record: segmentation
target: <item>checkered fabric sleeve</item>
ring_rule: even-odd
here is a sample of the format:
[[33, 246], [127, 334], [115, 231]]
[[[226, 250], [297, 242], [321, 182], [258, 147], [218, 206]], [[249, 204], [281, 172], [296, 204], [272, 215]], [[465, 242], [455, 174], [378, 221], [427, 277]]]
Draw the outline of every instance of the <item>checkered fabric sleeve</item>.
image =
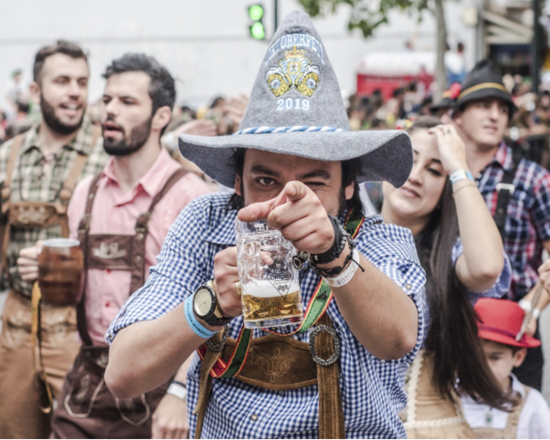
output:
[[[353, 335], [334, 300], [330, 303], [327, 312], [341, 341], [340, 365], [342, 402], [346, 419], [346, 436], [350, 438], [405, 438], [405, 431], [397, 413], [407, 403], [403, 385], [406, 372], [423, 339], [424, 290], [425, 274], [419, 264], [411, 231], [393, 225], [377, 224], [381, 217], [366, 218], [356, 239], [358, 249], [366, 259], [400, 286], [405, 294], [413, 300], [418, 310], [417, 343], [411, 351], [399, 360], [383, 361], [373, 356]], [[158, 318], [174, 308], [212, 276], [214, 255], [235, 242], [234, 227], [236, 212], [227, 209], [228, 194], [209, 194], [196, 199], [183, 210], [168, 234], [156, 266], [151, 269], [151, 275], [142, 289], [133, 295], [110, 326], [107, 337], [111, 343], [118, 331], [136, 322]], [[204, 438], [318, 438], [318, 392], [316, 387], [282, 391], [261, 390], [232, 378], [215, 379], [202, 433]], [[194, 436], [197, 418], [192, 412], [197, 402], [200, 361], [195, 355], [188, 373], [188, 403], [191, 436]], [[306, 266], [299, 274], [304, 304], [309, 301], [320, 278]], [[236, 339], [243, 324], [242, 315], [230, 321], [227, 335]], [[309, 332], [291, 336], [302, 342], [309, 342]], [[262, 329], [254, 329], [253, 338], [268, 335]]]

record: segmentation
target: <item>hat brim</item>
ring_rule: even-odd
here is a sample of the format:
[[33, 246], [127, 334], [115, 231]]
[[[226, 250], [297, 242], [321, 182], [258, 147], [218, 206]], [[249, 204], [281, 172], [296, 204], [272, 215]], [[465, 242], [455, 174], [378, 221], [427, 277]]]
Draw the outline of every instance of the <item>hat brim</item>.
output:
[[210, 137], [190, 135], [179, 135], [179, 149], [183, 157], [193, 162], [211, 178], [228, 187], [234, 187], [235, 175], [232, 157], [238, 148], [252, 149], [325, 161], [345, 161], [357, 158], [360, 162], [357, 181], [387, 181], [396, 187], [403, 186], [410, 173], [413, 162], [411, 142], [407, 132], [396, 130], [379, 130], [374, 131], [336, 132], [302, 132], [267, 134], [250, 134]]
[[479, 329], [478, 334], [480, 338], [488, 340], [507, 345], [524, 348], [535, 348], [541, 346], [541, 341], [535, 338], [528, 335], [524, 334], [520, 341], [516, 341], [513, 337], [498, 333], [486, 330]]
[[449, 109], [453, 107], [453, 100], [449, 98], [444, 98], [439, 102], [430, 106], [429, 110], [433, 112], [442, 109]]
[[509, 93], [499, 89], [493, 88], [484, 88], [472, 92], [468, 94], [462, 98], [457, 100], [453, 107], [453, 110], [458, 110], [468, 103], [474, 101], [489, 98], [494, 98], [499, 99], [503, 101], [509, 106], [510, 110], [510, 119], [517, 110], [517, 108], [512, 99]]

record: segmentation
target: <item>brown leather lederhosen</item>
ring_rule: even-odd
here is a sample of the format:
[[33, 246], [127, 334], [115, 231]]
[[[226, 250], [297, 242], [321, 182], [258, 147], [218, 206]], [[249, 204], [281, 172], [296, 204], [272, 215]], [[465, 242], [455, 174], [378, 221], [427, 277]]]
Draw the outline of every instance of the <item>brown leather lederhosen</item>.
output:
[[[25, 133], [15, 137], [10, 150], [6, 167], [6, 175], [0, 191], [1, 199], [1, 212], [4, 219], [0, 225], [0, 248], [2, 253], [0, 257], [0, 273], [6, 262], [11, 227], [26, 229], [43, 229], [55, 225], [61, 225], [61, 237], [69, 237], [69, 230], [67, 214], [67, 208], [74, 189], [85, 166], [88, 156], [79, 152], [59, 193], [59, 200], [54, 202], [47, 202], [27, 201], [15, 202], [11, 201], [11, 188], [13, 172], [19, 156], [19, 152], [25, 140]], [[100, 127], [95, 126], [92, 131], [92, 147], [102, 133]]]
[[[108, 359], [108, 347], [94, 346], [87, 329], [85, 308], [86, 288], [84, 288], [82, 298], [77, 307], [78, 329], [84, 344], [71, 371], [67, 375], [52, 422], [53, 435], [58, 438], [151, 438], [152, 414], [165, 394], [169, 383], [133, 399], [123, 400], [116, 399], [106, 387], [103, 378]], [[147, 268], [145, 256], [145, 244], [148, 232], [148, 226], [155, 206], [186, 173], [182, 168], [173, 173], [153, 200], [147, 211], [137, 218], [134, 235], [112, 234], [90, 234], [91, 213], [101, 174], [97, 175], [91, 182], [84, 216], [80, 223], [78, 233], [84, 255], [85, 270], [94, 269], [131, 271], [130, 295], [144, 284]]]
[[473, 430], [477, 439], [513, 439], [517, 438], [517, 429], [521, 413], [530, 390], [530, 387], [523, 385], [525, 390], [524, 396], [521, 402], [517, 405], [514, 408], [508, 415], [507, 423], [504, 429], [484, 428], [474, 428]]
[[[319, 438], [333, 439], [345, 437], [344, 417], [339, 382], [339, 339], [326, 312], [319, 320], [312, 333], [319, 331], [314, 340], [313, 346], [290, 337], [271, 335], [252, 339], [251, 346], [243, 368], [235, 378], [247, 384], [266, 389], [279, 391], [297, 389], [317, 385], [319, 389]], [[195, 411], [198, 415], [195, 434], [195, 438], [200, 438], [208, 400], [212, 387], [212, 377], [208, 372], [220, 357], [227, 362], [230, 358], [236, 343], [234, 339], [228, 337], [223, 345], [221, 331], [213, 337], [200, 368], [200, 376], [199, 397]], [[215, 352], [212, 348], [218, 349], [222, 344], [224, 349]], [[329, 360], [330, 365], [325, 366], [323, 360]]]

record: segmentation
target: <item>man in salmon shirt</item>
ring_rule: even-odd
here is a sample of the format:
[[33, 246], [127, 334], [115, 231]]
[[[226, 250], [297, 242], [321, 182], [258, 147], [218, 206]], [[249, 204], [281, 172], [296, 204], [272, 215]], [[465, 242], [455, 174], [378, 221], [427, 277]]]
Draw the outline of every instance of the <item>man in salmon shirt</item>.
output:
[[[208, 186], [196, 175], [185, 172], [160, 144], [160, 137], [171, 119], [176, 92], [173, 77], [154, 58], [141, 54], [127, 54], [112, 62], [103, 75], [107, 80], [103, 97], [102, 122], [105, 151], [112, 156], [102, 173], [85, 179], [77, 186], [68, 211], [71, 238], [79, 238], [85, 257], [86, 280], [83, 298], [77, 307], [78, 327], [83, 346], [67, 376], [52, 419], [53, 438], [145, 438], [158, 437], [179, 438], [186, 433], [184, 424], [166, 433], [166, 424], [152, 428], [153, 414], [161, 401], [165, 410], [164, 419], [170, 418], [166, 413], [179, 410], [179, 419], [185, 424], [186, 416], [185, 397], [186, 391], [179, 376], [185, 377], [186, 366], [182, 366], [175, 379], [156, 389], [133, 399], [121, 400], [115, 398], [105, 386], [103, 376], [108, 360], [108, 347], [104, 337], [109, 325], [131, 294], [142, 286], [156, 260], [169, 227], [183, 208], [197, 196], [209, 192]], [[37, 257], [39, 246], [22, 250], [18, 263], [24, 279], [31, 281], [37, 278]]]

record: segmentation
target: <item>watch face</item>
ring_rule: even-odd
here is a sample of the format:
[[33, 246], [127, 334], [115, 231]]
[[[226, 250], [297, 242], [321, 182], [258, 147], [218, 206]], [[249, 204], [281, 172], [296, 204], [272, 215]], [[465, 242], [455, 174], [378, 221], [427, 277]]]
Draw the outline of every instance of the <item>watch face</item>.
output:
[[212, 307], [212, 295], [209, 289], [205, 288], [200, 288], [195, 294], [193, 304], [194, 310], [198, 317], [203, 317], [207, 315], [210, 311]]

